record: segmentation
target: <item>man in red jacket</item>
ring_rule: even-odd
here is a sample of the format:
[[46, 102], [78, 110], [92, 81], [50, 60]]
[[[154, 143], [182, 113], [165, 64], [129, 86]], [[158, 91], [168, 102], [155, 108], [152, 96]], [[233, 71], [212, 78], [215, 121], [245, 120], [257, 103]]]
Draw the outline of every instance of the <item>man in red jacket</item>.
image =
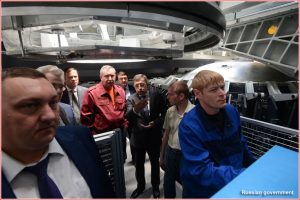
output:
[[96, 85], [89, 88], [85, 94], [82, 102], [81, 113], [81, 121], [82, 125], [89, 127], [92, 133], [95, 134], [101, 133], [113, 130], [117, 128], [123, 129], [125, 127], [126, 123], [124, 116], [126, 107], [126, 101], [124, 89], [119, 86], [115, 84], [116, 74], [116, 70], [112, 66], [108, 65], [104, 65], [100, 70], [100, 78], [101, 82]]

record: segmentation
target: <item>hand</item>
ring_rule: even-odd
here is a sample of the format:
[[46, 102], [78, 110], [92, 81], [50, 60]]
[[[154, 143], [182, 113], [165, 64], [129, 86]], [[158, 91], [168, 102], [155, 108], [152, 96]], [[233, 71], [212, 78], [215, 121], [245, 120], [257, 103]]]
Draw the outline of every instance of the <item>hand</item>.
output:
[[159, 164], [162, 169], [166, 168], [165, 167], [165, 162], [163, 156], [160, 156], [159, 160]]
[[146, 128], [154, 128], [155, 126], [155, 125], [154, 121], [151, 121], [151, 123], [150, 121], [148, 125], [140, 124], [141, 127]]
[[148, 101], [145, 99], [142, 100], [137, 103], [136, 104], [133, 100], [133, 105], [134, 111], [138, 113], [148, 105]]

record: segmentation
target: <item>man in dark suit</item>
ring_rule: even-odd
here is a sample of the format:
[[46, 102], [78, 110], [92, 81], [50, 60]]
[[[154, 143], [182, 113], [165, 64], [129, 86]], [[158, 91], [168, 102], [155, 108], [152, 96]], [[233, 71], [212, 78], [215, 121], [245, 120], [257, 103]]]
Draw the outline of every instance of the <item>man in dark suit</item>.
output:
[[138, 74], [133, 77], [133, 82], [136, 92], [135, 94], [131, 95], [127, 101], [127, 110], [126, 117], [128, 120], [132, 127], [132, 134], [130, 140], [131, 145], [133, 145], [136, 157], [136, 162], [135, 164], [136, 170], [137, 188], [132, 192], [131, 198], [136, 198], [145, 190], [145, 178], [144, 165], [146, 152], [148, 153], [151, 165], [151, 181], [153, 192], [153, 197], [158, 199], [160, 195], [159, 188], [160, 181], [159, 168], [159, 163], [160, 149], [162, 134], [162, 126], [167, 107], [165, 102], [165, 98], [163, 98], [162, 94], [152, 89], [148, 90], [148, 81], [146, 76], [142, 74]]
[[117, 73], [117, 77], [118, 83], [124, 90], [125, 92], [126, 98], [127, 100], [129, 96], [135, 93], [135, 90], [133, 86], [128, 84], [128, 78], [125, 72], [121, 71]]
[[88, 129], [84, 127], [60, 127], [57, 129], [58, 121], [58, 96], [53, 86], [46, 78], [43, 74], [34, 69], [28, 68], [10, 68], [2, 73], [2, 124], [6, 124], [2, 128], [2, 198], [110, 198], [114, 197], [114, 192], [107, 173], [99, 156], [96, 145]]
[[66, 88], [63, 92], [63, 94], [61, 100], [62, 103], [68, 104], [72, 106], [75, 117], [77, 124], [80, 124], [80, 111], [82, 104], [84, 94], [87, 90], [88, 89], [84, 87], [77, 84], [79, 84], [79, 77], [77, 69], [71, 67], [64, 69], [65, 77], [65, 82]]
[[75, 117], [73, 111], [72, 107], [68, 104], [67, 104], [60, 102], [59, 101], [60, 122], [59, 126], [72, 125], [77, 125]]
[[[124, 90], [125, 91], [126, 101], [129, 97], [129, 96], [135, 93], [135, 90], [133, 86], [128, 84], [128, 78], [126, 73], [122, 71], [121, 71], [117, 73], [117, 77], [118, 83]], [[131, 127], [129, 123], [128, 126], [125, 130], [124, 128], [123, 135], [121, 136], [123, 136], [122, 140], [123, 146], [123, 153], [125, 154], [124, 156], [125, 160], [127, 158], [126, 149], [126, 135], [128, 135], [129, 140], [131, 136]], [[132, 163], [135, 163], [135, 156], [132, 145], [130, 145], [130, 149], [132, 157]]]
[[[64, 82], [64, 73], [61, 69], [54, 65], [46, 65], [37, 68], [38, 71], [42, 72], [54, 87], [56, 90], [60, 101], [62, 97], [63, 93], [65, 89]], [[59, 105], [59, 124], [60, 126], [69, 125], [74, 125], [76, 124], [76, 120], [73, 111], [72, 107], [68, 104], [67, 104], [60, 102]]]

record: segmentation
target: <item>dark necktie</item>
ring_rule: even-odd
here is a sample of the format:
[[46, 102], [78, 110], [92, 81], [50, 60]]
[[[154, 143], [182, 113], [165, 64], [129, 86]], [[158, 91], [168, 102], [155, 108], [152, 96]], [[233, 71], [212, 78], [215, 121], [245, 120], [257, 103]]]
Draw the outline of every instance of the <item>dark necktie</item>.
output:
[[35, 174], [37, 178], [39, 192], [40, 194], [40, 198], [63, 198], [58, 188], [51, 178], [48, 176], [47, 171], [49, 156], [47, 156], [44, 160], [35, 165], [30, 167], [26, 167], [24, 170], [29, 172]]
[[148, 103], [148, 105], [144, 107], [141, 113], [141, 114], [145, 119], [147, 122], [150, 114], [149, 107], [149, 103], [150, 103], [146, 96], [139, 96], [139, 98], [140, 100], [145, 99], [147, 99]]
[[72, 106], [76, 120], [77, 123], [81, 122], [80, 121], [80, 110], [78, 101], [74, 93], [76, 91], [71, 90], [70, 93], [71, 91], [72, 101]]

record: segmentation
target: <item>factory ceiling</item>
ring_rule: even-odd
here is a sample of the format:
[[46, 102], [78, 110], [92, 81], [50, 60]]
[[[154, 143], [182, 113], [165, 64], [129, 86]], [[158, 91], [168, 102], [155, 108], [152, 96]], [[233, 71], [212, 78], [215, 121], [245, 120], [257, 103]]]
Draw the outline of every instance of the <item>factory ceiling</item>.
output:
[[148, 60], [181, 58], [184, 53], [208, 48], [214, 46], [220, 42], [224, 36], [226, 27], [225, 18], [220, 9], [218, 3], [212, 2], [100, 2], [2, 2], [2, 43], [3, 54], [15, 56], [24, 59], [65, 62], [75, 60], [125, 58], [143, 59]]

